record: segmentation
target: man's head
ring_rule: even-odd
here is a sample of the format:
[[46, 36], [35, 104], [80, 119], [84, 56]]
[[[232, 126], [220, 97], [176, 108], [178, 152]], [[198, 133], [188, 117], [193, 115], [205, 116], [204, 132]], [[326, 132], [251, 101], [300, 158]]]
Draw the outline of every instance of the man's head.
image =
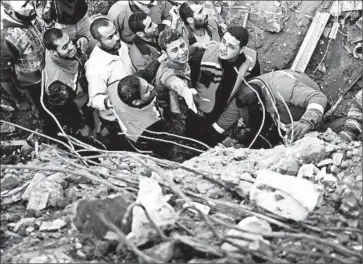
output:
[[155, 97], [155, 88], [142, 78], [131, 75], [125, 77], [119, 82], [118, 87], [118, 94], [121, 100], [126, 104], [132, 107], [141, 108], [151, 103], [151, 102]]
[[181, 64], [183, 64], [187, 62], [189, 58], [189, 52], [188, 47], [181, 35], [178, 31], [173, 29], [168, 28], [166, 29], [160, 33], [158, 41], [160, 47], [162, 51], [166, 53], [169, 59], [174, 62]]
[[33, 1], [29, 0], [21, 0], [13, 1], [7, 0], [5, 1], [1, 1], [1, 3], [4, 7], [6, 13], [10, 15], [12, 17], [19, 20], [29, 22], [35, 19], [37, 14], [36, 13], [35, 7]]
[[203, 11], [203, 5], [199, 4], [185, 2], [180, 6], [179, 11], [180, 18], [184, 21], [183, 22], [186, 24], [197, 29], [205, 27], [208, 21], [208, 15], [206, 15]]
[[142, 12], [138, 12], [132, 14], [129, 19], [129, 25], [130, 29], [132, 32], [140, 37], [148, 39], [157, 38], [159, 34], [158, 25], [151, 20], [150, 16]]
[[116, 28], [112, 22], [109, 19], [102, 17], [98, 18], [94, 18], [96, 19], [91, 23], [90, 29], [92, 36], [96, 41], [97, 39], [98, 44], [104, 51], [114, 52], [121, 48], [121, 43], [119, 34]]
[[229, 27], [223, 37], [219, 45], [219, 58], [223, 60], [229, 60], [233, 61], [234, 60], [242, 53], [245, 46], [247, 45], [249, 37], [248, 31], [243, 27], [239, 26], [232, 26], [234, 27]]
[[47, 50], [53, 55], [63, 59], [72, 59], [76, 56], [77, 51], [76, 47], [67, 34], [62, 32], [60, 29], [52, 28], [51, 28], [44, 33], [43, 38], [43, 42]]

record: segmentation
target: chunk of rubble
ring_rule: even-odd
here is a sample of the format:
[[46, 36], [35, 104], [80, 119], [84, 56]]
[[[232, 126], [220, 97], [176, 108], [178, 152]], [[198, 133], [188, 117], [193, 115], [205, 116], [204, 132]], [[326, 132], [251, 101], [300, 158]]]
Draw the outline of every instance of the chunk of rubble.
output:
[[240, 175], [240, 181], [238, 185], [234, 189], [241, 197], [246, 198], [248, 197], [251, 189], [255, 180], [249, 173], [242, 173], [244, 174]]
[[317, 204], [321, 194], [317, 187], [311, 182], [305, 179], [294, 177], [295, 176], [284, 175], [268, 170], [259, 170], [257, 173], [257, 178], [250, 192], [250, 200], [266, 210], [279, 216], [297, 221], [303, 221], [314, 208]]
[[323, 167], [333, 164], [333, 160], [331, 159], [326, 159], [321, 161], [317, 164], [318, 169], [319, 168]]
[[42, 222], [41, 227], [40, 225], [39, 231], [56, 231], [61, 229], [67, 225], [67, 222], [62, 219], [56, 219], [56, 220], [48, 222]]
[[240, 176], [234, 171], [223, 171], [221, 174], [221, 180], [229, 187], [234, 187], [238, 185], [240, 181]]
[[333, 165], [338, 166], [336, 167], [340, 166], [344, 156], [342, 153], [335, 153], [332, 158], [333, 162]]
[[36, 221], [36, 218], [32, 217], [30, 218], [25, 218], [21, 219], [18, 223], [17, 222], [13, 230], [14, 232], [18, 232], [21, 228], [26, 228], [32, 226], [34, 226]]
[[[172, 227], [175, 223], [177, 215], [173, 207], [166, 202], [171, 198], [171, 195], [163, 195], [162, 190], [158, 182], [151, 178], [141, 177], [139, 184], [139, 190], [136, 202], [142, 204], [146, 209], [150, 217], [154, 221], [157, 226], [163, 230], [166, 230]], [[133, 241], [138, 247], [153, 239], [157, 233], [155, 229], [147, 218], [142, 208], [138, 207], [133, 207], [133, 217], [131, 231], [127, 238]]]
[[38, 211], [44, 209], [47, 205], [49, 206], [56, 207], [62, 204], [64, 200], [64, 191], [61, 183], [65, 180], [59, 174], [52, 176], [47, 177], [41, 173], [35, 173], [34, 177], [25, 191], [22, 196], [22, 200], [27, 200], [29, 201], [28, 205], [27, 210], [33, 210]]
[[[163, 262], [161, 263], [169, 263], [169, 262], [173, 257], [174, 255], [175, 241], [167, 241], [154, 246], [151, 248], [144, 250], [144, 254], [145, 253], [150, 256], [160, 260]], [[142, 263], [142, 259], [139, 258], [139, 262]]]
[[[271, 227], [268, 222], [254, 216], [245, 218], [238, 223], [238, 227], [247, 231], [245, 232], [233, 229], [227, 231], [226, 236], [241, 236], [245, 238], [245, 240], [239, 239], [229, 239], [234, 243], [242, 247], [247, 247], [255, 250], [259, 248], [259, 244], [262, 240], [265, 243], [269, 244], [269, 241], [265, 240], [259, 233], [268, 233], [272, 232]], [[238, 251], [238, 248], [226, 242], [222, 244], [222, 249], [228, 251]], [[248, 231], [255, 232], [250, 234]]]
[[130, 232], [131, 224], [131, 219], [128, 219], [127, 223], [125, 224], [122, 223], [123, 218], [130, 203], [125, 200], [122, 196], [118, 195], [116, 196], [110, 196], [104, 199], [84, 199], [79, 201], [76, 206], [73, 221], [74, 226], [79, 232], [92, 235], [99, 239], [104, 239], [107, 234], [108, 239], [110, 237], [115, 238], [118, 236], [110, 234], [114, 234], [106, 224], [99, 218], [98, 213], [103, 215], [107, 220], [115, 225], [119, 228], [126, 234]]
[[22, 183], [22, 181], [20, 180], [18, 175], [12, 174], [9, 173], [8, 175], [7, 173], [1, 181], [1, 191], [6, 190], [11, 190], [21, 185]]
[[314, 180], [315, 177], [319, 171], [319, 170], [315, 165], [311, 164], [303, 164], [300, 168], [298, 173], [297, 176], [299, 178], [304, 178], [310, 180]]

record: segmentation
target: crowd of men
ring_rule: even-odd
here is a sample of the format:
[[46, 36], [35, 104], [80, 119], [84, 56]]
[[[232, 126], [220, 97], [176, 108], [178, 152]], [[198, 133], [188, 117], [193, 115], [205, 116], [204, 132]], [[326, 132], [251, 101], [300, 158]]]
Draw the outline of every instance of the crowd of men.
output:
[[[87, 14], [87, 2], [83, 0], [43, 1], [40, 14], [36, 12], [37, 1], [1, 1], [3, 15], [1, 19], [1, 52], [0, 61], [2, 90], [12, 97], [17, 105], [23, 100], [20, 91], [28, 91], [44, 122], [43, 132], [53, 137], [59, 137], [60, 128], [58, 122], [65, 133], [92, 143], [99, 142], [109, 150], [129, 150], [152, 154], [176, 161], [188, 159], [223, 141], [234, 126], [242, 124], [246, 132], [241, 140], [242, 145], [255, 148], [272, 147], [280, 143], [290, 144], [318, 126], [329, 106], [329, 102], [316, 82], [303, 73], [290, 70], [279, 70], [261, 74], [257, 51], [247, 47], [249, 34], [245, 27], [239, 26], [224, 27], [215, 19], [204, 12], [203, 5], [189, 1], [118, 1], [109, 10], [107, 16], [100, 15], [90, 18]], [[351, 110], [346, 125], [340, 135], [343, 140], [349, 141], [356, 140], [361, 134], [362, 100], [360, 91]]]

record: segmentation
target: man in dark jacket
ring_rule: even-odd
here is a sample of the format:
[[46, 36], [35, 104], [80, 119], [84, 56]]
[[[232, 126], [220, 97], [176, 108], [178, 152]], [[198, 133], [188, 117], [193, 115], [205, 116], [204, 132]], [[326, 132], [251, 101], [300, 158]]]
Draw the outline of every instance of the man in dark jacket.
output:
[[[93, 114], [91, 108], [86, 105], [88, 101], [88, 84], [85, 75], [84, 63], [85, 59], [77, 54], [77, 50], [75, 46], [68, 35], [59, 29], [52, 28], [46, 31], [43, 37], [43, 40], [46, 48], [44, 76], [45, 82], [45, 104], [58, 120], [66, 133], [73, 135], [80, 134], [85, 137], [90, 136], [91, 131], [90, 126], [94, 129], [93, 119]], [[53, 127], [54, 128], [47, 132], [55, 137], [59, 131], [58, 127]]]
[[211, 42], [204, 51], [196, 56], [193, 56], [189, 62], [191, 70], [192, 87], [195, 87], [200, 96], [196, 98], [197, 109], [204, 113], [203, 119], [195, 120], [190, 119], [189, 121], [196, 124], [190, 126], [194, 128], [197, 124], [201, 125], [201, 130], [195, 129], [196, 134], [192, 137], [201, 137], [200, 139], [207, 140], [206, 134], [211, 136], [215, 133], [209, 133], [210, 127], [220, 116], [226, 108], [238, 90], [239, 83], [236, 84], [238, 73], [243, 68], [247, 69], [244, 76], [247, 80], [260, 74], [260, 68], [257, 56], [257, 52], [251, 49], [246, 47], [249, 37], [248, 32], [245, 28], [238, 26], [228, 28], [220, 43]]
[[41, 72], [44, 66], [44, 59], [45, 49], [42, 40], [42, 35], [45, 30], [45, 22], [36, 18], [35, 8], [32, 2], [23, 0], [25, 1], [1, 1], [2, 14], [1, 21], [1, 37], [0, 41], [1, 48], [0, 59], [1, 87], [18, 102], [21, 97], [17, 88], [28, 91], [35, 105], [38, 109], [41, 115], [43, 114], [40, 102], [41, 80]]
[[87, 15], [88, 7], [86, 0], [64, 0], [60, 1], [56, 0], [48, 0], [45, 4], [43, 15], [42, 17], [49, 27], [54, 27], [60, 29], [64, 32], [73, 40], [77, 40], [77, 46], [82, 52], [86, 52], [90, 53], [95, 46], [96, 42], [92, 37], [90, 32], [90, 28], [91, 22], [89, 16]]

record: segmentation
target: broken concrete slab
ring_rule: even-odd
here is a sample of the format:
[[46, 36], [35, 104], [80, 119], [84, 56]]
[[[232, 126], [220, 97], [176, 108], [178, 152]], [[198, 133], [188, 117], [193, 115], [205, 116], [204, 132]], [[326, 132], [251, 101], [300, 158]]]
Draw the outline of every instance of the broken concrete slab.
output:
[[122, 220], [130, 203], [125, 200], [122, 196], [118, 195], [113, 197], [111, 196], [104, 199], [86, 199], [80, 200], [77, 204], [75, 208], [74, 217], [72, 222], [76, 230], [82, 233], [89, 234], [99, 239], [103, 239], [110, 230], [99, 218], [97, 214], [100, 213], [104, 215], [107, 220], [114, 224], [119, 228], [126, 234], [130, 232], [131, 226], [131, 219], [128, 220], [125, 226], [122, 222]]
[[17, 222], [13, 230], [13, 232], [17, 232], [22, 228], [26, 228], [32, 226], [34, 226], [36, 221], [36, 218], [32, 217], [30, 218], [25, 218], [21, 219], [18, 223]]
[[318, 42], [328, 21], [330, 14], [325, 12], [317, 12], [312, 22], [303, 42], [301, 45], [297, 55], [292, 65], [291, 69], [297, 71], [304, 72], [308, 64]]
[[[171, 198], [171, 195], [163, 195], [161, 187], [154, 179], [144, 177], [140, 177], [139, 186], [139, 190], [136, 202], [142, 204], [146, 209], [150, 217], [161, 230], [166, 230], [172, 227], [175, 223], [177, 215], [173, 207], [166, 202]], [[142, 245], [153, 239], [157, 233], [155, 229], [147, 218], [143, 209], [139, 207], [133, 207], [133, 217], [131, 231], [127, 238], [134, 242], [138, 246]]]
[[7, 190], [11, 190], [15, 188], [20, 186], [22, 183], [22, 181], [20, 180], [18, 175], [12, 174], [9, 173], [8, 175], [7, 173], [1, 181], [1, 191]]
[[327, 166], [333, 164], [333, 160], [329, 158], [330, 159], [325, 159], [319, 162], [317, 165], [318, 168], [323, 168], [321, 167]]
[[67, 222], [65, 220], [61, 219], [55, 219], [57, 220], [46, 222], [42, 222], [41, 227], [40, 225], [39, 231], [56, 231], [61, 229], [66, 226], [67, 226]]
[[356, 10], [362, 10], [362, 1], [349, 1], [345, 0], [343, 1], [334, 1], [334, 2], [331, 7], [329, 12], [330, 12], [331, 15], [336, 16], [340, 16], [341, 13], [344, 12]]
[[229, 187], [234, 187], [238, 185], [240, 181], [240, 176], [234, 171], [229, 171], [225, 170], [227, 171], [223, 171], [221, 175], [221, 180]]
[[279, 216], [297, 221], [303, 221], [307, 216], [316, 206], [321, 193], [313, 183], [305, 179], [294, 177], [295, 176], [284, 175], [268, 170], [259, 170], [257, 173], [257, 178], [250, 192], [250, 200], [260, 207]]
[[[266, 240], [260, 235], [258, 234], [249, 233], [248, 231], [259, 233], [268, 233], [272, 232], [272, 229], [268, 222], [259, 218], [254, 216], [245, 218], [238, 223], [238, 227], [246, 231], [247, 232], [242, 232], [238, 230], [232, 229], [226, 232], [226, 236], [243, 236], [247, 240], [235, 239], [231, 239], [234, 243], [242, 247], [246, 247], [257, 250], [259, 247], [259, 242], [262, 241], [267, 244], [270, 242]], [[222, 243], [222, 249], [228, 251], [238, 251], [238, 248], [228, 243]]]
[[44, 194], [48, 193], [49, 197], [47, 205], [49, 206], [56, 207], [63, 204], [64, 200], [64, 191], [60, 179], [60, 175], [55, 175], [57, 176], [47, 178], [44, 174], [40, 173], [36, 173], [33, 178], [29, 185], [25, 191], [22, 197], [23, 200], [30, 200], [30, 198], [34, 199], [38, 201], [38, 198], [42, 197], [41, 201], [44, 201], [46, 195]]

